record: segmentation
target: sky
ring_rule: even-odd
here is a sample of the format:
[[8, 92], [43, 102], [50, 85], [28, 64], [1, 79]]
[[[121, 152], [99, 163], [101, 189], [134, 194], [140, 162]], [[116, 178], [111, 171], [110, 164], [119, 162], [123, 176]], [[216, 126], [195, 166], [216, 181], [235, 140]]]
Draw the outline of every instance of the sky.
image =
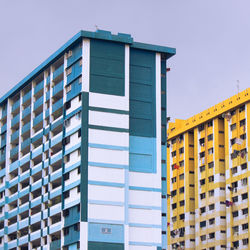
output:
[[171, 69], [167, 77], [167, 109], [172, 121], [176, 118], [181, 119], [186, 119], [224, 100], [237, 93], [237, 81], [239, 81], [239, 87], [240, 91], [250, 87], [250, 0], [244, 0], [125, 0], [32, 0], [14, 0], [8, 1], [0, 0], [0, 46], [1, 50], [0, 63], [0, 97], [6, 93], [75, 34], [81, 30], [95, 31], [97, 25], [98, 29], [108, 30], [115, 34], [119, 32], [131, 34], [135, 41], [172, 47], [176, 48], [176, 55], [168, 60], [168, 65]]

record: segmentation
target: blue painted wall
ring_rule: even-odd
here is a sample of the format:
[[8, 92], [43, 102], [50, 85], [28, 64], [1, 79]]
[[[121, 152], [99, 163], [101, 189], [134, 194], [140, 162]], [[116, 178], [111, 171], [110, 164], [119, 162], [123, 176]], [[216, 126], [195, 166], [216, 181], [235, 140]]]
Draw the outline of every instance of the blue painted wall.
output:
[[130, 49], [130, 109], [130, 135], [136, 136], [151, 137], [156, 137], [156, 126], [155, 122], [156, 118], [156, 109], [155, 70], [155, 53], [153, 52], [136, 49]]
[[125, 92], [125, 82], [124, 78], [125, 74], [125, 45], [121, 43], [110, 42], [99, 40], [92, 39], [90, 43], [90, 92], [100, 93], [113, 95], [124, 96]]

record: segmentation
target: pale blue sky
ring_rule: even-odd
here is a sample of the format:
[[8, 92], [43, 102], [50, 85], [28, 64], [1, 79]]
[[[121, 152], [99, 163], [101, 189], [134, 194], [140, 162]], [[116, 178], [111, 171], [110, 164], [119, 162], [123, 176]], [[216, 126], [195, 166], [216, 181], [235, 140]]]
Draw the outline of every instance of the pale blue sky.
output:
[[240, 90], [250, 87], [250, 0], [244, 0], [106, 0], [14, 0], [8, 1], [0, 0], [0, 46], [1, 50], [0, 71], [0, 97], [4, 94], [41, 63], [77, 32], [81, 29], [95, 31], [95, 24], [100, 29], [109, 30], [113, 33], [121, 32], [131, 34], [135, 41], [144, 42], [174, 47], [178, 50], [176, 56], [169, 60], [168, 65], [172, 70], [168, 73], [168, 115], [174, 118], [187, 118], [237, 93], [237, 80], [240, 80]]

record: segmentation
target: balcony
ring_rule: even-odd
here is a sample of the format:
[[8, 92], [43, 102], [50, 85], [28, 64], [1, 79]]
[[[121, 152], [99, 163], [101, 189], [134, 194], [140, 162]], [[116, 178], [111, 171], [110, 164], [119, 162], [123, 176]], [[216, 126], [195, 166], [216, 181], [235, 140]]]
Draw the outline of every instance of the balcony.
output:
[[41, 106], [43, 105], [43, 94], [39, 99], [35, 101], [34, 106], [34, 110], [35, 110]]
[[19, 130], [15, 131], [14, 133], [12, 133], [11, 138], [11, 142], [12, 144], [14, 140], [15, 141], [18, 137], [19, 139]]
[[7, 116], [7, 108], [6, 108], [2, 110], [2, 115], [1, 119], [2, 119]]
[[23, 98], [23, 104], [24, 104], [31, 99], [31, 91], [30, 91], [24, 95]]
[[18, 148], [19, 150], [18, 144], [17, 146], [10, 150], [10, 156], [11, 158], [15, 156], [17, 153], [18, 155]]
[[12, 112], [13, 112], [18, 108], [20, 107], [20, 99], [16, 101], [15, 102], [12, 106]]
[[26, 117], [31, 113], [31, 107], [29, 106], [25, 108], [22, 112], [22, 120]]
[[4, 133], [7, 129], [7, 123], [5, 123], [1, 128], [1, 134]]
[[31, 126], [30, 122], [29, 122], [22, 127], [22, 132], [21, 130], [22, 134], [22, 135], [29, 131]]
[[35, 86], [34, 90], [34, 94], [36, 94], [41, 90], [44, 88], [44, 81], [41, 81], [40, 83]]
[[53, 97], [55, 95], [59, 92], [63, 90], [63, 86], [64, 82], [62, 81], [60, 82], [54, 86], [53, 91]]
[[67, 67], [68, 67], [75, 62], [81, 57], [82, 53], [82, 48], [80, 47], [76, 47], [78, 48], [73, 49], [72, 54], [73, 55], [69, 57], [67, 61]]
[[0, 162], [2, 162], [6, 160], [6, 152], [2, 152], [4, 153], [0, 153]]
[[6, 146], [6, 138], [2, 138], [4, 139], [1, 139], [1, 147], [0, 145], [1, 148], [5, 146]]
[[64, 72], [64, 65], [62, 65], [54, 71], [53, 76], [53, 80], [54, 80]]
[[40, 114], [33, 119], [33, 126], [35, 126], [39, 124], [39, 123], [43, 121], [43, 113]]
[[46, 94], [46, 102], [49, 100], [50, 96], [50, 91], [47, 91]]
[[22, 152], [25, 148], [30, 146], [31, 139], [29, 138], [25, 140], [21, 143], [21, 150]]
[[20, 118], [20, 114], [19, 114], [14, 117], [13, 118], [11, 121], [11, 127], [13, 127], [17, 124], [19, 123]]

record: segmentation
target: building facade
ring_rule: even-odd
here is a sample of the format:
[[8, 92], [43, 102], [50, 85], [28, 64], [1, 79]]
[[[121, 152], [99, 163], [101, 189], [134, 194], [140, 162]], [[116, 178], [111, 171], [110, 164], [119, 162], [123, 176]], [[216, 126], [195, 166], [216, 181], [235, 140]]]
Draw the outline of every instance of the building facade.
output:
[[249, 232], [248, 228], [250, 220], [249, 213], [250, 166], [248, 164], [250, 139], [248, 133], [250, 126], [250, 88], [186, 120], [178, 120], [169, 124], [168, 133], [167, 163], [168, 197], [168, 249], [205, 249], [209, 250], [226, 249], [249, 249]]
[[0, 249], [66, 249], [147, 250], [166, 249], [167, 241], [166, 228], [166, 106], [166, 60], [175, 54], [175, 49], [159, 46], [134, 42], [130, 35], [124, 34], [113, 35], [109, 32], [99, 30], [95, 32], [81, 31], [76, 35], [0, 99], [0, 131], [1, 135], [0, 156]]

